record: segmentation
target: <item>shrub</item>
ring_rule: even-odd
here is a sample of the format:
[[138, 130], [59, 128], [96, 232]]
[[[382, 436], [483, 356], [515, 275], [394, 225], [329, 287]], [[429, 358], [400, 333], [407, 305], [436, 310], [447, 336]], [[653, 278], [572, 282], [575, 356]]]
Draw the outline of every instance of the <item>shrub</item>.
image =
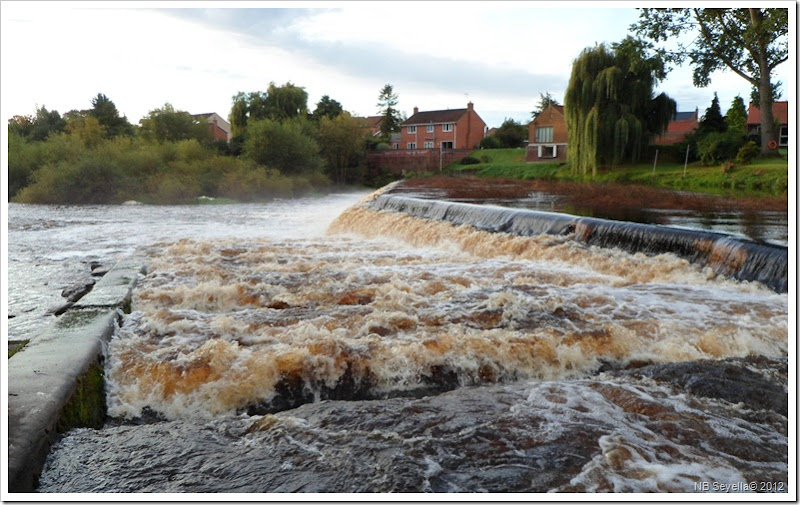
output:
[[120, 170], [115, 161], [103, 157], [91, 156], [91, 152], [74, 162], [66, 160], [56, 164], [48, 164], [36, 171], [33, 177], [33, 184], [21, 190], [17, 196], [16, 201], [27, 203], [72, 204], [99, 204], [112, 203], [117, 200], [117, 194], [123, 180]]
[[481, 162], [480, 160], [471, 156], [467, 156], [463, 158], [462, 158], [460, 162], [463, 165], [480, 164]]
[[745, 165], [751, 163], [760, 153], [760, 147], [755, 141], [749, 140], [745, 145], [740, 148], [736, 156], [736, 163]]
[[504, 147], [502, 142], [499, 138], [492, 136], [484, 137], [479, 144], [479, 148], [484, 149], [498, 149]]
[[742, 147], [747, 137], [740, 132], [734, 131], [728, 131], [724, 132], [709, 132], [698, 140], [697, 147], [701, 163], [706, 166], [716, 165], [722, 162], [734, 159], [738, 151]]

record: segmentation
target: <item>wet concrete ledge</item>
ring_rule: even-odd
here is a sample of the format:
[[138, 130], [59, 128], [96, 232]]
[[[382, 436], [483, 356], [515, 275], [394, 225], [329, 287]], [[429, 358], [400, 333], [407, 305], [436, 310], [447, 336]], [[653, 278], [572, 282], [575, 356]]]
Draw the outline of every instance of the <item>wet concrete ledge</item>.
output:
[[91, 292], [76, 302], [51, 326], [8, 360], [8, 493], [34, 492], [49, 450], [60, 432], [79, 426], [92, 426], [105, 417], [105, 398], [102, 369], [106, 344], [114, 332], [123, 312], [129, 307], [131, 294], [139, 274], [144, 271], [142, 258], [129, 257], [119, 261], [94, 287]]

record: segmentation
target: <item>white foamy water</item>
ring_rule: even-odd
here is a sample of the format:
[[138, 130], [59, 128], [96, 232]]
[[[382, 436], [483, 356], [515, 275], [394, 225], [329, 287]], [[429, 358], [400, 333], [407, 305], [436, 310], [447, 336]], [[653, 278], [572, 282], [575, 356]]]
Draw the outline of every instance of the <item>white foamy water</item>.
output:
[[[103, 430], [74, 430], [55, 447], [42, 478], [41, 491], [250, 492], [549, 492], [695, 492], [700, 482], [787, 482], [786, 358], [788, 351], [788, 297], [757, 284], [732, 281], [669, 254], [654, 257], [580, 245], [560, 237], [513, 237], [349, 205], [362, 195], [342, 195], [298, 205], [297, 210], [254, 206], [240, 212], [249, 225], [220, 211], [187, 218], [186, 232], [155, 224], [133, 248], [148, 259], [148, 271], [136, 287], [130, 313], [108, 347], [107, 378], [109, 414], [115, 418]], [[688, 368], [664, 371], [656, 367], [689, 363]]]

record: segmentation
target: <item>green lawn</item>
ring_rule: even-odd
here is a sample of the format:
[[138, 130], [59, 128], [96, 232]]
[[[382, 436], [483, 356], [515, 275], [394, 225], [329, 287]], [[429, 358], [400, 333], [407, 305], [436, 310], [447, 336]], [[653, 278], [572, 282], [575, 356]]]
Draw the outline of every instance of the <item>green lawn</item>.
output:
[[445, 169], [452, 173], [473, 173], [480, 177], [498, 177], [522, 179], [542, 179], [587, 182], [644, 184], [668, 189], [735, 196], [780, 196], [788, 193], [788, 157], [784, 150], [781, 158], [759, 159], [748, 165], [737, 165], [726, 171], [721, 165], [706, 167], [697, 162], [688, 164], [684, 172], [684, 164], [670, 161], [659, 161], [653, 171], [653, 161], [609, 169], [600, 170], [596, 177], [573, 175], [568, 163], [528, 163], [524, 161], [525, 149], [494, 149], [476, 151], [471, 155], [482, 163], [469, 165], [453, 164]]

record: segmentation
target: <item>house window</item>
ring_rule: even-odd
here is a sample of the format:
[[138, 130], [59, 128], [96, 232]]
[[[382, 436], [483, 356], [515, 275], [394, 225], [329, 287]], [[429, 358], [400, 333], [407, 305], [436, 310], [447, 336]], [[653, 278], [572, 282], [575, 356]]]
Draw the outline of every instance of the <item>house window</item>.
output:
[[441, 142], [441, 148], [444, 149], [453, 149], [453, 142], [451, 141], [443, 141], [445, 142]]
[[399, 148], [399, 143], [394, 143], [393, 145], [393, 149], [398, 150]]
[[788, 125], [783, 125], [780, 127], [779, 144], [779, 145], [783, 147], [788, 146]]
[[431, 125], [427, 125], [427, 133], [433, 133], [434, 131], [434, 125], [430, 124]]
[[410, 142], [408, 143], [407, 144], [407, 149], [416, 149], [416, 142]]
[[540, 145], [538, 148], [538, 156], [540, 159], [551, 158], [555, 158], [557, 154], [557, 146], [555, 145], [544, 146]]
[[452, 132], [453, 128], [453, 124], [451, 123], [446, 123], [448, 124], [443, 124], [442, 129], [443, 132]]
[[434, 146], [434, 142], [430, 141], [426, 141], [425, 143], [424, 141], [424, 148], [428, 149], [432, 149]]
[[407, 129], [407, 133], [412, 134], [416, 133], [416, 126], [408, 126]]
[[547, 127], [535, 127], [535, 143], [542, 143], [553, 142], [553, 126]]

